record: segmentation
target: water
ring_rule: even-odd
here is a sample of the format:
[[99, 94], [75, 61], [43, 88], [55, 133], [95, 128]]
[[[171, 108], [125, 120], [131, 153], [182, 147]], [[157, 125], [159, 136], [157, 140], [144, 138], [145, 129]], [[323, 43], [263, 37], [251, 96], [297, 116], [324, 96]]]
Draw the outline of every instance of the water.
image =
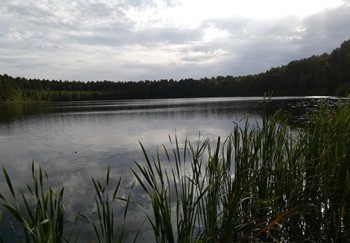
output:
[[[282, 108], [293, 117], [294, 125], [303, 119], [302, 115], [307, 111], [315, 109], [324, 98], [320, 97], [307, 97], [277, 98], [267, 101], [260, 97], [252, 98], [213, 98], [140, 100], [73, 102], [18, 104], [0, 104], [0, 163], [4, 164], [13, 180], [15, 188], [23, 189], [26, 182], [30, 182], [32, 160], [41, 165], [48, 174], [52, 185], [64, 186], [66, 190], [64, 195], [67, 212], [67, 227], [73, 223], [75, 219], [74, 212], [80, 211], [87, 214], [94, 211], [94, 196], [91, 177], [102, 178], [105, 174], [109, 163], [114, 180], [123, 175], [123, 184], [121, 192], [126, 194], [134, 179], [130, 167], [134, 167], [134, 160], [142, 162], [143, 158], [140, 147], [139, 141], [152, 153], [163, 144], [169, 146], [169, 136], [177, 137], [181, 143], [187, 138], [192, 141], [197, 141], [200, 133], [201, 139], [210, 138], [213, 142], [218, 136], [227, 137], [233, 129], [233, 122], [240, 122], [248, 114], [251, 119], [260, 122], [263, 109], [270, 113]], [[141, 209], [134, 208], [128, 220], [127, 233], [136, 232], [144, 220], [144, 214]], [[84, 241], [88, 241], [93, 238], [92, 229], [86, 224], [82, 224], [82, 229]], [[5, 214], [0, 231], [0, 235], [11, 238]], [[4, 177], [1, 173], [0, 178], [0, 191], [9, 196]], [[146, 239], [150, 236], [145, 225], [140, 239]], [[135, 200], [144, 201], [144, 194], [135, 192]]]

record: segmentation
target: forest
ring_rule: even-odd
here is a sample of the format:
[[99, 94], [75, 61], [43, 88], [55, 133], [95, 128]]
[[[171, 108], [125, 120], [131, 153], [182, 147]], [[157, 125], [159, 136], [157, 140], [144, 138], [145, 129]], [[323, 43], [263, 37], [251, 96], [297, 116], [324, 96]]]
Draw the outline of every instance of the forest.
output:
[[0, 102], [21, 101], [62, 101], [85, 100], [133, 99], [152, 98], [174, 98], [197, 97], [223, 97], [246, 96], [262, 96], [269, 94], [276, 96], [298, 96], [313, 95], [346, 96], [350, 91], [350, 40], [347, 40], [329, 54], [315, 55], [304, 59], [293, 61], [281, 67], [274, 67], [263, 73], [252, 75], [234, 77], [230, 76], [220, 76], [208, 78], [194, 79], [169, 80], [165, 79], [154, 81], [147, 80], [135, 82], [91, 81], [92, 82], [27, 79], [23, 77], [15, 78], [5, 74], [0, 75]]

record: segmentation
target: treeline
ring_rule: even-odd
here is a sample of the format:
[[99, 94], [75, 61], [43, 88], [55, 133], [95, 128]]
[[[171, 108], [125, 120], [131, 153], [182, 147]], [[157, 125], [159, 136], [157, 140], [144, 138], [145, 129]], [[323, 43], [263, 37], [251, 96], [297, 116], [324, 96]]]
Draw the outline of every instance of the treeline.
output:
[[44, 80], [20, 78], [21, 77], [14, 78], [5, 74], [0, 76], [0, 101], [56, 101], [79, 100], [116, 99], [162, 98], [206, 97], [229, 96], [262, 96], [268, 93], [273, 93], [274, 96], [307, 95], [332, 95], [343, 96], [348, 94], [350, 90], [350, 39], [341, 44], [341, 46], [329, 54], [324, 54], [292, 62], [284, 66], [272, 68], [264, 73], [253, 75], [233, 77], [234, 76], [221, 76], [209, 78], [196, 79], [183, 79], [178, 81], [170, 80], [127, 82], [121, 82], [103, 81], [91, 82]]

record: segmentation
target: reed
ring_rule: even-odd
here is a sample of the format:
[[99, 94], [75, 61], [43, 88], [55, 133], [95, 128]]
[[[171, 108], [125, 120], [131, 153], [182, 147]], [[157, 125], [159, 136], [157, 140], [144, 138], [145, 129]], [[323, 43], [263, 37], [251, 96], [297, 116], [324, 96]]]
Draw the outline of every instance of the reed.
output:
[[137, 180], [149, 197], [153, 211], [146, 214], [153, 229], [157, 242], [218, 242], [273, 241], [295, 241], [338, 242], [349, 238], [350, 177], [350, 129], [348, 125], [350, 120], [350, 107], [346, 104], [342, 104], [335, 110], [324, 108], [310, 117], [310, 123], [301, 130], [290, 131], [285, 118], [278, 113], [271, 117], [264, 117], [262, 124], [253, 124], [247, 119], [244, 127], [235, 125], [233, 133], [222, 143], [219, 137], [213, 150], [208, 141], [200, 142], [195, 146], [186, 140], [184, 146], [180, 148], [176, 138], [171, 152], [165, 147], [154, 156], [150, 157], [141, 144], [145, 159], [145, 164], [136, 163], [137, 168], [133, 171]]
[[[95, 194], [95, 202], [96, 210], [91, 215], [87, 216], [80, 213], [79, 215], [88, 220], [92, 224], [97, 240], [99, 243], [103, 242], [107, 243], [116, 242], [123, 242], [124, 230], [124, 221], [125, 221], [130, 203], [130, 192], [126, 199], [118, 196], [119, 189], [121, 184], [122, 178], [118, 179], [115, 185], [111, 185], [110, 170], [110, 166], [108, 166], [105, 181], [101, 181], [92, 177], [92, 183], [94, 188]], [[118, 206], [120, 208], [124, 207], [123, 213], [123, 217], [115, 217], [115, 210]], [[134, 242], [136, 241], [138, 234], [136, 234], [134, 238]], [[118, 202], [124, 203], [124, 205], [118, 204]]]
[[22, 229], [22, 233], [26, 242], [55, 242], [70, 241], [63, 235], [64, 229], [64, 209], [62, 201], [64, 191], [63, 187], [57, 191], [45, 185], [45, 183], [48, 179], [47, 174], [39, 167], [36, 171], [35, 168], [34, 163], [32, 163], [32, 178], [33, 182], [31, 185], [27, 184], [26, 187], [27, 190], [19, 193], [14, 189], [12, 184], [11, 179], [4, 166], [1, 167], [6, 180], [8, 188], [12, 197], [12, 201], [4, 196], [4, 195], [0, 193], [0, 203], [2, 207], [8, 211], [19, 224]]
[[[141, 144], [146, 161], [144, 165], [136, 163], [138, 171], [133, 170], [135, 177], [149, 197], [152, 205], [153, 215], [149, 214], [147, 216], [153, 228], [157, 242], [225, 242], [243, 240], [253, 240], [257, 237], [262, 238], [263, 233], [269, 232], [273, 226], [268, 223], [275, 218], [279, 217], [279, 221], [291, 216], [295, 210], [285, 203], [292, 199], [278, 193], [286, 190], [287, 186], [282, 183], [285, 170], [292, 156], [297, 156], [297, 151], [292, 149], [295, 142], [290, 134], [287, 126], [278, 124], [276, 118], [270, 119], [266, 117], [262, 126], [251, 127], [247, 121], [243, 129], [236, 125], [232, 135], [222, 142], [219, 137], [213, 151], [208, 140], [194, 146], [186, 140], [184, 148], [180, 148], [176, 138], [171, 156], [167, 148], [163, 146], [163, 157], [158, 150], [155, 157], [151, 159]], [[291, 179], [290, 187], [294, 188], [295, 179]], [[166, 158], [166, 162], [162, 161], [162, 157]], [[277, 200], [281, 201], [277, 207]]]
[[306, 129], [302, 142], [305, 159], [304, 178], [305, 184], [303, 200], [313, 206], [312, 208], [304, 218], [305, 224], [309, 227], [307, 231], [314, 240], [326, 242], [339, 242], [346, 241], [350, 236], [350, 210], [350, 129], [349, 125], [350, 119], [350, 106], [346, 103], [342, 103], [338, 109], [334, 110], [330, 110], [324, 109], [312, 115], [311, 122]]

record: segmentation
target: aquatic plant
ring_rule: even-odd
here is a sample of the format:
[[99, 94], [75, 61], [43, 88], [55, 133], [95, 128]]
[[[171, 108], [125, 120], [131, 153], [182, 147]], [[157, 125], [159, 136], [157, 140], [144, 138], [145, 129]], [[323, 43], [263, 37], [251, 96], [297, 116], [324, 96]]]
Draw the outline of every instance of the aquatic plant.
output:
[[26, 190], [21, 190], [19, 194], [13, 187], [11, 179], [4, 166], [2, 164], [2, 170], [6, 180], [8, 188], [12, 197], [12, 201], [4, 196], [4, 195], [0, 193], [0, 205], [10, 213], [20, 226], [26, 242], [59, 242], [72, 240], [64, 237], [64, 208], [62, 201], [64, 191], [63, 187], [56, 191], [50, 187], [46, 187], [45, 183], [48, 179], [47, 174], [39, 167], [36, 171], [35, 168], [34, 163], [32, 163], [32, 175], [33, 183], [32, 185], [26, 184]]
[[[186, 140], [184, 148], [180, 148], [177, 138], [171, 155], [167, 148], [163, 146], [163, 152], [167, 161], [163, 163], [162, 154], [158, 151], [155, 158], [151, 159], [141, 144], [146, 161], [144, 165], [136, 163], [138, 171], [133, 170], [135, 177], [149, 197], [152, 205], [153, 215], [146, 214], [153, 228], [157, 242], [225, 242], [245, 240], [263, 239], [263, 235], [271, 235], [271, 221], [275, 220], [280, 221], [291, 216], [298, 211], [286, 204], [293, 198], [279, 193], [296, 188], [294, 177], [290, 179], [289, 188], [286, 188], [284, 174], [292, 157], [298, 156], [295, 146], [295, 135], [291, 135], [286, 125], [277, 123], [275, 118], [270, 119], [266, 117], [261, 128], [257, 125], [252, 127], [247, 120], [243, 128], [237, 125], [232, 134], [223, 142], [218, 138], [215, 149], [212, 150], [208, 139], [194, 146]], [[166, 168], [165, 164], [170, 165], [171, 169]]]
[[[124, 234], [124, 221], [126, 218], [130, 201], [130, 193], [127, 199], [119, 197], [117, 194], [119, 190], [121, 183], [121, 179], [120, 177], [114, 186], [110, 186], [110, 166], [108, 166], [105, 180], [103, 183], [99, 180], [92, 177], [92, 181], [94, 189], [95, 195], [95, 201], [96, 211], [87, 216], [80, 213], [78, 214], [92, 223], [97, 240], [99, 242], [111, 243], [112, 242], [122, 242]], [[120, 222], [116, 222], [115, 214], [114, 210], [116, 206], [115, 205], [117, 201], [125, 201], [123, 217], [117, 217]], [[95, 215], [97, 215], [97, 219], [92, 218]], [[137, 233], [134, 240], [134, 242], [137, 238]], [[120, 204], [119, 207], [123, 207]]]
[[312, 232], [309, 237], [316, 241], [331, 242], [340, 242], [345, 241], [350, 238], [350, 129], [349, 125], [350, 119], [350, 107], [348, 103], [342, 102], [337, 109], [322, 109], [311, 116], [311, 121], [308, 127], [305, 129], [303, 138], [301, 142], [304, 158], [303, 171], [304, 180], [303, 201], [313, 206], [303, 218], [304, 225], [308, 226], [307, 233]]
[[175, 138], [172, 153], [168, 153], [168, 148], [163, 147], [163, 151], [157, 151], [155, 156], [151, 157], [141, 145], [145, 158], [145, 163], [136, 163], [137, 169], [133, 170], [138, 182], [150, 198], [153, 211], [146, 214], [153, 228], [157, 242], [221, 242], [254, 241], [299, 241], [334, 242], [343, 241], [350, 237], [350, 159], [350, 129], [348, 125], [350, 118], [350, 107], [344, 104], [335, 110], [323, 108], [312, 116], [309, 124], [302, 130], [291, 131], [278, 113], [272, 117], [264, 117], [262, 124], [250, 124], [247, 119], [244, 127], [235, 125], [233, 133], [222, 143], [219, 137], [212, 151], [209, 141], [200, 142], [195, 146], [186, 140], [182, 148]]

